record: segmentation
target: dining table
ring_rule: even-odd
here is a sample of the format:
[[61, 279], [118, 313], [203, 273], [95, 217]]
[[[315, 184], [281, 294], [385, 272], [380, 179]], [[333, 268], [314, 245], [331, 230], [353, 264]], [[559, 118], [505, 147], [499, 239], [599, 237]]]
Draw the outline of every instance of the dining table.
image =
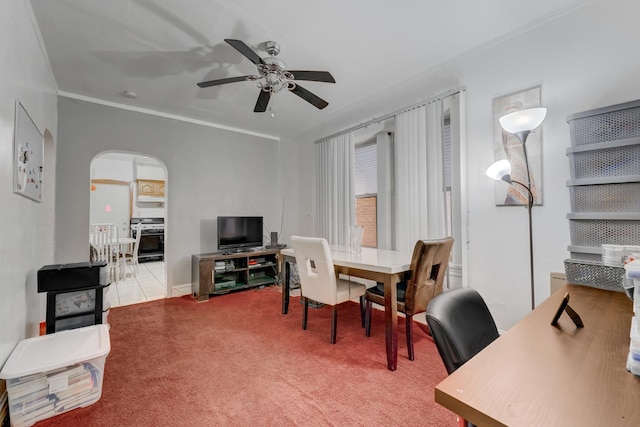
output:
[[[384, 284], [385, 307], [385, 338], [387, 362], [388, 369], [394, 372], [397, 368], [397, 354], [398, 342], [397, 319], [397, 283], [407, 279], [410, 271], [412, 252], [407, 252], [366, 247], [362, 247], [360, 252], [353, 252], [349, 246], [341, 245], [329, 245], [336, 275], [351, 276], [371, 280], [375, 282]], [[295, 253], [292, 247], [280, 250], [280, 271], [284, 273], [284, 282], [282, 288], [282, 314], [287, 314], [290, 294], [289, 285], [291, 274], [291, 264], [295, 263]]]

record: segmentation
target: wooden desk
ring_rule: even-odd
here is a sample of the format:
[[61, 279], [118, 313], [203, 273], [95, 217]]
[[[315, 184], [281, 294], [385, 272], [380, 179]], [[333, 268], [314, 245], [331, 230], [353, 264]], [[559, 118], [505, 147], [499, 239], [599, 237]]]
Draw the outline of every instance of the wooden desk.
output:
[[[397, 283], [405, 279], [405, 275], [409, 271], [412, 254], [408, 252], [393, 251], [371, 248], [363, 248], [360, 255], [351, 254], [348, 246], [331, 245], [330, 247], [336, 273], [358, 277], [384, 283], [385, 303], [385, 328], [388, 369], [394, 371], [397, 367], [397, 341], [398, 337], [397, 328]], [[292, 247], [280, 251], [280, 271], [285, 273], [285, 278], [282, 288], [282, 313], [287, 315], [289, 300], [289, 280], [290, 274], [289, 263], [295, 263], [295, 255]]]
[[[629, 348], [632, 305], [626, 294], [576, 285], [565, 285], [517, 324], [438, 385], [435, 390], [435, 401], [478, 426], [598, 426], [640, 426], [640, 378], [625, 370]], [[549, 325], [566, 291], [570, 293], [570, 305], [582, 318], [585, 328], [577, 329], [566, 313], [562, 314], [557, 328]]]

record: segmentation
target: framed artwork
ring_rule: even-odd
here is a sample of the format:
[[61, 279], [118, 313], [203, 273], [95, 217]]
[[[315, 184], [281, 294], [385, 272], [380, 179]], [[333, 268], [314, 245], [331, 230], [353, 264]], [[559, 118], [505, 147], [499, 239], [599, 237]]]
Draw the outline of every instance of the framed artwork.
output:
[[14, 192], [38, 202], [42, 201], [43, 167], [43, 154], [44, 144], [43, 137], [33, 121], [20, 102], [15, 100], [14, 148]]
[[[525, 148], [515, 135], [508, 133], [501, 128], [499, 121], [500, 116], [521, 110], [541, 106], [541, 87], [537, 86], [532, 88], [493, 99], [494, 127], [494, 143], [495, 161], [507, 158], [512, 166], [511, 179], [527, 184], [527, 174], [524, 153]], [[542, 144], [541, 126], [530, 133], [526, 141], [526, 152], [529, 164], [530, 178], [530, 188], [534, 197], [534, 205], [542, 205], [542, 154], [541, 150]], [[518, 184], [509, 185], [504, 182], [496, 182], [495, 191], [495, 202], [497, 206], [526, 206], [528, 202], [528, 191]]]

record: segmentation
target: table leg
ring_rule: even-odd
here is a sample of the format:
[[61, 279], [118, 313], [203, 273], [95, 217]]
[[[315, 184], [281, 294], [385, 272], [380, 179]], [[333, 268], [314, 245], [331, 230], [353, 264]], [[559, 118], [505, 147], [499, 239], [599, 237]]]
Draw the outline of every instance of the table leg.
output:
[[289, 298], [290, 289], [289, 291], [290, 273], [290, 264], [285, 257], [281, 255], [281, 272], [284, 271], [284, 283], [282, 283], [282, 314], [288, 314]]
[[398, 343], [397, 320], [397, 289], [396, 282], [391, 275], [386, 275], [384, 281], [385, 309], [385, 324], [386, 346], [388, 369], [392, 371], [395, 371], [397, 367], [397, 353]]

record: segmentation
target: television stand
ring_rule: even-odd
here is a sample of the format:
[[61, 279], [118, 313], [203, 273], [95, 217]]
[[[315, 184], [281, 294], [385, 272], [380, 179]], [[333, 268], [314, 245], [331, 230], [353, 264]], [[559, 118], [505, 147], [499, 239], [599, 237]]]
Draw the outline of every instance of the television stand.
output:
[[204, 254], [192, 254], [192, 295], [200, 302], [208, 301], [210, 295], [219, 295], [260, 286], [270, 285], [279, 283], [279, 266], [278, 259], [279, 249], [249, 249], [245, 252], [219, 252]]

